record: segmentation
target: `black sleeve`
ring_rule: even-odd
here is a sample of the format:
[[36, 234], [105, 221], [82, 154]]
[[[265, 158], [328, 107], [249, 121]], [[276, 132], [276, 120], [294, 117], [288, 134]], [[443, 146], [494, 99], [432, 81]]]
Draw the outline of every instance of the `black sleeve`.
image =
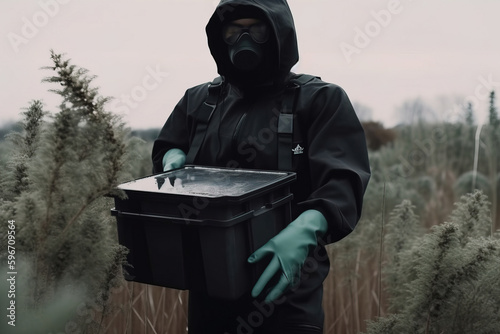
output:
[[162, 160], [165, 153], [172, 148], [179, 148], [187, 154], [189, 147], [189, 142], [188, 119], [187, 113], [188, 103], [188, 94], [187, 92], [178, 103], [172, 112], [161, 130], [157, 139], [155, 140], [152, 151], [153, 169], [153, 173], [158, 173], [163, 171]]
[[360, 218], [364, 193], [370, 177], [370, 169], [364, 131], [344, 90], [337, 86], [329, 84], [313, 94], [313, 100], [309, 112], [310, 120], [308, 132], [308, 153], [310, 186], [311, 193], [306, 200], [298, 204], [301, 210], [315, 209], [323, 213], [329, 224], [329, 229], [324, 238], [325, 243], [330, 243], [340, 240], [352, 231]]

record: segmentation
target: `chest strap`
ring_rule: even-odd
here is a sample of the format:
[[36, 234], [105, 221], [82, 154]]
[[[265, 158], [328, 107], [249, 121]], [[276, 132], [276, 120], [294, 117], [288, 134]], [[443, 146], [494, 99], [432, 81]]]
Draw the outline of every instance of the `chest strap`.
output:
[[206, 99], [203, 103], [198, 110], [196, 120], [197, 122], [196, 127], [195, 134], [188, 153], [186, 157], [186, 164], [193, 164], [197, 156], [205, 137], [210, 120], [217, 106], [218, 99], [220, 95], [221, 90], [223, 83], [222, 77], [217, 77], [209, 84], [208, 91], [208, 95]]
[[301, 86], [314, 79], [316, 76], [308, 75], [301, 75], [294, 78], [288, 83], [283, 100], [278, 121], [278, 170], [291, 171], [293, 168], [293, 143], [294, 121], [294, 109], [298, 93]]
[[[278, 170], [292, 171], [294, 118], [294, 108], [298, 91], [301, 86], [317, 77], [309, 75], [299, 75], [291, 80], [287, 85], [284, 96], [282, 106], [278, 120]], [[218, 77], [209, 85], [207, 98], [198, 110], [196, 120], [197, 121], [195, 134], [188, 153], [186, 157], [186, 164], [193, 164], [203, 143], [211, 117], [217, 106], [218, 99], [223, 85], [222, 77]]]

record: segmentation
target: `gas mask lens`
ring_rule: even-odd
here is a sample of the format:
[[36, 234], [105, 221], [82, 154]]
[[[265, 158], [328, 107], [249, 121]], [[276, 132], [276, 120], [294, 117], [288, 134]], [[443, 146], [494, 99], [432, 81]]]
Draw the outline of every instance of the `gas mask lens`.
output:
[[223, 41], [229, 45], [232, 45], [236, 43], [242, 34], [248, 33], [254, 42], [261, 44], [266, 42], [269, 38], [269, 30], [267, 25], [263, 22], [259, 22], [249, 26], [245, 26], [234, 23], [229, 23], [223, 27]]

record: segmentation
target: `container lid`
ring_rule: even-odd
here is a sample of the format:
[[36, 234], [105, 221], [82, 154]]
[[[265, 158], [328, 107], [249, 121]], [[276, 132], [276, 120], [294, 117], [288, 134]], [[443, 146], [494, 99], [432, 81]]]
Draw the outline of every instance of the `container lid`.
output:
[[162, 194], [197, 196], [212, 198], [227, 197], [240, 197], [276, 185], [280, 185], [295, 180], [295, 173], [291, 172], [277, 171], [270, 171], [208, 167], [196, 166], [186, 166], [186, 167], [136, 180], [119, 185], [118, 188], [127, 191], [135, 191]]

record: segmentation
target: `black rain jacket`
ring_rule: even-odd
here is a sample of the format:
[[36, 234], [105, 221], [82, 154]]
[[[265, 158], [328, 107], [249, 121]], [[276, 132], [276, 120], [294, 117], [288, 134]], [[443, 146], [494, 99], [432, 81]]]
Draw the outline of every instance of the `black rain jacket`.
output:
[[[216, 62], [219, 74], [227, 80], [219, 100], [218, 105], [210, 121], [205, 138], [195, 163], [199, 165], [276, 170], [278, 165], [277, 122], [287, 80], [295, 75], [289, 71], [299, 58], [295, 29], [292, 14], [285, 0], [222, 0], [206, 27], [209, 48]], [[295, 105], [293, 147], [299, 146], [298, 154], [293, 154], [293, 169], [297, 174], [297, 180], [292, 187], [293, 196], [293, 217], [309, 209], [315, 209], [323, 213], [329, 223], [329, 230], [322, 242], [330, 243], [340, 240], [353, 230], [360, 217], [364, 192], [370, 176], [370, 171], [364, 133], [347, 95], [339, 86], [315, 78], [301, 87], [298, 92]], [[227, 47], [222, 40], [221, 28], [224, 21], [231, 20], [242, 6], [249, 6], [254, 12], [256, 8], [272, 26], [277, 50], [274, 61], [276, 65], [272, 77], [272, 81], [254, 89], [241, 89], [233, 83], [235, 71], [229, 59]], [[187, 154], [194, 136], [197, 123], [197, 111], [208, 95], [208, 82], [189, 89], [172, 112], [154, 144], [152, 155], [155, 172], [162, 172], [162, 157], [169, 149], [179, 148]]]
[[[254, 300], [249, 294], [236, 301], [217, 300], [201, 293], [191, 291], [189, 295], [189, 333], [235, 333], [239, 332], [268, 333], [322, 333], [324, 317], [322, 306], [322, 284], [329, 271], [329, 260], [323, 245], [340, 240], [352, 231], [360, 218], [363, 197], [370, 175], [370, 171], [364, 133], [347, 95], [339, 86], [315, 78], [300, 87], [295, 101], [293, 144], [293, 169], [297, 174], [297, 181], [291, 186], [294, 197], [292, 204], [293, 218], [308, 209], [316, 209], [323, 213], [330, 228], [318, 247], [309, 254], [316, 264], [312, 270], [302, 272], [300, 285], [286, 292], [282, 303], [265, 306], [259, 298]], [[298, 47], [292, 14], [285, 0], [222, 0], [206, 26], [209, 48], [217, 64], [218, 72], [225, 80], [216, 108], [209, 123], [204, 140], [194, 163], [200, 165], [274, 170], [278, 168], [278, 145], [277, 122], [283, 103], [287, 82], [296, 75], [289, 71], [298, 60]], [[221, 26], [226, 21], [242, 17], [243, 13], [266, 20], [273, 29], [272, 39], [274, 48], [270, 49], [272, 69], [268, 74], [269, 78], [255, 87], [244, 87], [229, 59], [227, 46], [222, 39]], [[152, 155], [155, 172], [162, 172], [162, 158], [169, 149], [176, 148], [188, 153], [195, 134], [200, 105], [207, 99], [208, 82], [187, 90], [169, 117], [154, 144]], [[262, 316], [262, 322], [255, 322], [257, 312]]]

